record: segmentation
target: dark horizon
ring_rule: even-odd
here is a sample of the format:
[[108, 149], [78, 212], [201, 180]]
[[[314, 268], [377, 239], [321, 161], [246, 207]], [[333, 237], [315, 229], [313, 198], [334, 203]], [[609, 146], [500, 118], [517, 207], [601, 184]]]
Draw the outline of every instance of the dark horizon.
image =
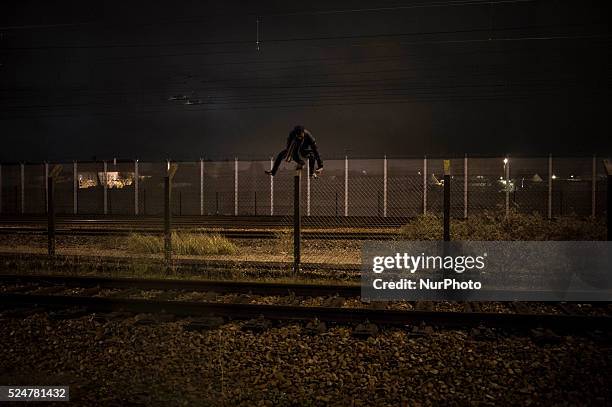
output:
[[271, 157], [282, 147], [293, 125], [302, 124], [315, 135], [324, 157], [436, 156], [487, 155], [611, 155], [612, 147], [608, 122], [610, 79], [608, 14], [604, 2], [559, 3], [548, 1], [519, 0], [453, 4], [375, 2], [315, 2], [306, 7], [278, 2], [187, 3], [168, 10], [153, 4], [106, 2], [101, 4], [21, 2], [10, 5], [0, 19], [2, 57], [0, 68], [2, 145], [0, 161], [42, 161], [135, 158], [147, 160], [248, 157]]

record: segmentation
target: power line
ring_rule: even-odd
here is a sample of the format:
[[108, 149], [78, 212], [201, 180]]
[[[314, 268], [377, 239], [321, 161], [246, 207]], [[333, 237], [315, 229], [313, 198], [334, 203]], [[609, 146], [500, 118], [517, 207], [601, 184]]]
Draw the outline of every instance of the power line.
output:
[[[488, 32], [498, 32], [560, 27], [569, 27], [602, 24], [606, 23], [602, 21], [586, 23], [558, 24], [521, 26], [498, 28], [481, 28], [454, 30], [422, 31], [418, 31], [401, 33], [390, 33], [351, 35], [324, 36], [312, 37], [276, 38], [261, 40], [261, 44], [318, 41], [334, 41], [352, 39], [366, 39], [389, 38], [413, 36], [438, 35], [461, 34]], [[127, 44], [107, 44], [85, 45], [54, 45], [27, 47], [5, 47], [4, 51], [29, 51], [59, 49], [100, 49], [135, 48], [154, 48], [191, 46], [214, 45], [231, 45], [252, 44], [253, 40], [226, 40], [222, 41], [202, 41], [159, 43]]]
[[[243, 54], [244, 50], [234, 52], [200, 52], [178, 53], [166, 54], [138, 55], [95, 58], [87, 58], [91, 62], [112, 64], [116, 61], [140, 60], [144, 59], [174, 57], [204, 57], [212, 55], [225, 54]], [[228, 66], [261, 65], [281, 63], [286, 63], [302, 61], [303, 58], [299, 60], [293, 59], [276, 59], [266, 60], [259, 57], [254, 59], [226, 62], [198, 64], [198, 68], [207, 67]], [[359, 56], [365, 62], [357, 61], [351, 61], [351, 63], [365, 63], [368, 61], [383, 60], [386, 58], [393, 59], [408, 56], [422, 56], [422, 53], [408, 52], [409, 53], [393, 54], [375, 57]], [[354, 56], [335, 56], [333, 57], [308, 57], [308, 61], [331, 61], [336, 60], [340, 61], [345, 60], [354, 59]], [[519, 50], [507, 49], [501, 50], [495, 49], [487, 50], [487, 54], [493, 54], [517, 51], [524, 52], [533, 50], [526, 50], [522, 48]], [[463, 55], [470, 54], [477, 54], [483, 52], [479, 50], [473, 51], [465, 51], [457, 52], [456, 49], [452, 49], [454, 53]], [[582, 49], [589, 46], [599, 46], [608, 44], [587, 43], [582, 46]], [[250, 50], [247, 52], [257, 55], [256, 51]], [[70, 59], [81, 59], [77, 56], [71, 56]], [[533, 51], [541, 52], [546, 50], [538, 49]], [[441, 56], [429, 56], [432, 57], [443, 57]]]
[[484, 5], [489, 6], [499, 4], [524, 3], [535, 1], [533, 0], [499, 0], [495, 1], [479, 0], [461, 0], [455, 1], [434, 2], [401, 6], [380, 7], [372, 8], [349, 9], [337, 10], [320, 10], [296, 12], [284, 13], [259, 14], [260, 17], [282, 17], [291, 16], [314, 15], [347, 14], [369, 12], [396, 11], [401, 10], [407, 10], [421, 8], [427, 8], [451, 6], [452, 7], [478, 5]]
[[459, 96], [455, 95], [449, 96], [446, 95], [440, 96], [392, 100], [387, 99], [383, 100], [369, 100], [359, 99], [346, 102], [322, 103], [314, 101], [310, 103], [294, 104], [283, 104], [261, 105], [209, 107], [203, 108], [194, 106], [190, 109], [173, 110], [166, 107], [162, 109], [145, 110], [137, 111], [68, 113], [64, 114], [42, 115], [29, 115], [4, 117], [0, 116], [0, 120], [13, 120], [18, 119], [72, 117], [93, 116], [123, 116], [159, 113], [194, 113], [212, 111], [237, 110], [283, 109], [290, 108], [318, 108], [336, 106], [385, 105], [408, 104], [416, 104], [426, 102], [483, 102], [500, 101], [523, 100], [533, 100], [534, 97], [558, 96], [560, 90], [552, 90], [536, 94], [532, 93], [477, 96]]
[[162, 19], [153, 21], [141, 22], [137, 22], [88, 21], [73, 23], [35, 24], [30, 24], [6, 26], [0, 27], [0, 30], [8, 31], [19, 30], [45, 29], [64, 28], [75, 28], [87, 26], [106, 26], [110, 27], [125, 26], [133, 27], [152, 26], [156, 26], [161, 23], [174, 24], [182, 24], [199, 22], [203, 20], [217, 19], [221, 17], [227, 17], [233, 19], [243, 17], [247, 18], [252, 17], [260, 18], [267, 17], [283, 17], [307, 15], [319, 15], [350, 14], [372, 12], [395, 11], [425, 8], [454, 7], [505, 4], [533, 2], [535, 0], [497, 0], [493, 1], [481, 0], [459, 0], [455, 1], [441, 1], [409, 5], [371, 8], [330, 10], [311, 10], [277, 13], [271, 13], [267, 12], [261, 13], [212, 13], [194, 17], [179, 19]]
[[[181, 83], [166, 83], [162, 85], [172, 89], [164, 90], [159, 87], [138, 87], [113, 90], [108, 88], [94, 89], [87, 87], [72, 87], [20, 88], [0, 89], [1, 92], [21, 93], [61, 92], [62, 97], [75, 97], [142, 96], [158, 95], [168, 97], [172, 93], [186, 94], [186, 97], [196, 99], [203, 91], [209, 95], [213, 92], [241, 89], [240, 98], [260, 94], [269, 95], [274, 94], [281, 95], [297, 89], [301, 92], [310, 91], [322, 92], [326, 91], [341, 92], [352, 90], [364, 91], [375, 86], [377, 90], [386, 85], [397, 84], [402, 87], [418, 78], [420, 83], [435, 83], [444, 86], [450, 82], [454, 83], [458, 80], [468, 84], [472, 81], [481, 82], [486, 79], [503, 78], [504, 81], [513, 80], [520, 74], [520, 82], [533, 83], [526, 75], [533, 76], [539, 81], [545, 70], [559, 65], [564, 60], [552, 59], [536, 65], [531, 64], [516, 68], [514, 66], [500, 63], [481, 66], [478, 70], [474, 71], [472, 64], [458, 65], [451, 74], [444, 73], [444, 68], [430, 69], [425, 72], [418, 68], [406, 68], [349, 72], [329, 72], [317, 74], [309, 74], [308, 79], [323, 77], [330, 80], [319, 82], [312, 82], [293, 84], [276, 83], [268, 84], [259, 82], [255, 84], [248, 83], [261, 78], [251, 76], [215, 79], [203, 82], [207, 85], [223, 85], [219, 86], [194, 87]], [[571, 72], [561, 72], [552, 77], [547, 73], [545, 80], [563, 80], [572, 79], [575, 74]], [[414, 74], [406, 76], [379, 77], [381, 73], [397, 73]], [[352, 77], [347, 81], [340, 81], [336, 78]], [[267, 76], [262, 79], [276, 79], [276, 77]], [[291, 77], [283, 77], [283, 83]], [[367, 78], [372, 75], [376, 75], [375, 79]], [[230, 82], [231, 86], [222, 84]], [[512, 86], [519, 86], [515, 82]]]
[[[381, 90], [350, 91], [342, 93], [322, 94], [293, 94], [280, 96], [266, 95], [258, 95], [254, 97], [236, 97], [224, 98], [216, 97], [208, 99], [200, 105], [189, 106], [185, 108], [180, 104], [147, 104], [138, 106], [180, 108], [189, 109], [200, 106], [206, 108], [221, 105], [230, 105], [234, 107], [244, 104], [279, 103], [284, 104], [288, 102], [332, 100], [348, 100], [352, 101], [375, 100], [381, 103], [385, 103], [401, 97], [439, 97], [451, 95], [462, 99], [474, 97], [494, 96], [499, 97], [517, 95], [515, 94], [536, 95], [542, 92], [564, 92], [569, 90], [588, 91], [590, 95], [604, 93], [603, 89], [596, 86], [587, 89], [578, 85], [579, 81], [563, 81], [563, 87], [559, 87], [557, 81], [547, 80], [538, 80], [519, 83], [496, 82], [492, 83], [441, 84], [440, 86], [415, 86]], [[44, 109], [96, 107], [121, 108], [121, 105], [104, 103], [82, 103], [82, 104], [11, 106], [4, 107], [8, 110], [33, 109]]]
[[[254, 96], [271, 95], [286, 96], [288, 92], [299, 90], [299, 92], [332, 92], [336, 93], [356, 91], [363, 92], [369, 89], [374, 90], [411, 89], [421, 87], [435, 88], [453, 86], [486, 86], [490, 84], [489, 80], [493, 79], [495, 84], [503, 82], [507, 86], [533, 86], [541, 82], [579, 81], [572, 73], [559, 74], [553, 77], [547, 75], [544, 79], [540, 72], [535, 70], [515, 72], [511, 70], [499, 71], [493, 67], [487, 71], [474, 72], [467, 76], [457, 75], [432, 75], [428, 73], [421, 77], [413, 76], [406, 76], [372, 79], [361, 79], [341, 82], [339, 81], [313, 82], [301, 84], [241, 85], [218, 87], [205, 87], [191, 88], [191, 92], [181, 93], [179, 89], [172, 91], [155, 88], [137, 88], [113, 91], [109, 90], [94, 90], [87, 88], [75, 88], [64, 90], [62, 96], [67, 98], [88, 97], [136, 96], [140, 97], [156, 95], [166, 98], [173, 93], [184, 94], [186, 98], [195, 99], [206, 97], [226, 97], [215, 95], [215, 92], [240, 89], [241, 93], [235, 97], [246, 98]], [[418, 86], [408, 86], [409, 83], [416, 83]], [[529, 78], [525, 74], [534, 75], [533, 79]], [[15, 89], [6, 91], [16, 92]], [[588, 81], [591, 77], [584, 77]], [[333, 75], [325, 75], [331, 78]], [[37, 90], [29, 90], [30, 93]]]

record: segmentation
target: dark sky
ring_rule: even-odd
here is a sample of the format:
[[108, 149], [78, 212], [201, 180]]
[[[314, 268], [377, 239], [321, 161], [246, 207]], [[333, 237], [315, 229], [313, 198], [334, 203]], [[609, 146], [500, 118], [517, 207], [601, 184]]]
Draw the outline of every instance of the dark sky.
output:
[[[367, 157], [460, 154], [543, 154], [609, 154], [612, 150], [610, 126], [610, 44], [609, 13], [604, 2], [535, 0], [347, 1], [288, 2], [284, 1], [158, 2], [164, 7], [145, 2], [59, 2], [3, 1], [0, 16], [0, 130], [1, 136], [0, 161], [111, 158], [180, 159], [233, 157], [262, 158], [276, 153], [294, 124], [304, 124], [315, 136], [325, 157]], [[186, 105], [186, 100], [168, 100], [177, 94], [201, 104]], [[260, 49], [256, 47], [258, 18]]]

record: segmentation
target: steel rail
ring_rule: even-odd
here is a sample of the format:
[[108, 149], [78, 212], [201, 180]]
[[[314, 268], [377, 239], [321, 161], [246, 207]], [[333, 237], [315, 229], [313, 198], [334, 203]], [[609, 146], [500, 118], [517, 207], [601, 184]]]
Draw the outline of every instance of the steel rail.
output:
[[[394, 240], [400, 238], [401, 234], [394, 232], [340, 232], [334, 231], [324, 232], [303, 230], [301, 236], [305, 239], [346, 240]], [[158, 228], [144, 228], [136, 226], [132, 228], [63, 228], [59, 226], [54, 233], [58, 235], [87, 236], [126, 236], [133, 233], [146, 234], [162, 234], [164, 229]], [[237, 239], [278, 239], [281, 232], [270, 230], [232, 230], [204, 229], [199, 226], [195, 232], [204, 233], [213, 233], [221, 235], [228, 238]], [[0, 234], [33, 234], [46, 235], [47, 232], [46, 228], [38, 227], [12, 227], [0, 226]], [[193, 229], [181, 227], [175, 227], [174, 231], [193, 231]]]
[[[175, 223], [179, 225], [184, 224], [242, 226], [256, 225], [271, 226], [287, 226], [292, 224], [291, 216], [276, 215], [270, 216], [240, 215], [236, 216], [224, 215], [174, 215]], [[414, 217], [351, 216], [347, 217], [331, 216], [310, 216], [302, 218], [305, 226], [330, 227], [377, 227], [400, 226], [410, 221]], [[57, 216], [58, 224], [130, 224], [136, 223], [141, 224], [163, 224], [163, 216], [141, 215], [60, 215]], [[0, 215], [0, 224], [45, 224], [47, 218], [43, 215], [20, 215]]]
[[0, 282], [18, 284], [38, 284], [48, 286], [63, 286], [67, 288], [80, 287], [85, 288], [92, 287], [126, 289], [135, 288], [146, 290], [174, 290], [228, 293], [249, 293], [259, 295], [287, 295], [291, 293], [298, 296], [332, 296], [337, 295], [345, 297], [355, 297], [360, 295], [360, 288], [359, 284], [347, 285], [330, 285], [316, 284], [227, 281], [197, 280], [117, 278], [90, 276], [31, 275], [20, 275], [16, 274], [6, 275], [0, 275]]
[[[161, 257], [109, 256], [67, 255], [56, 254], [54, 258], [50, 259], [47, 254], [0, 252], [0, 270], [8, 270], [16, 268], [22, 268], [26, 266], [41, 270], [50, 267], [56, 270], [68, 268], [77, 269], [84, 266], [100, 269], [107, 267], [115, 269], [122, 268], [128, 268], [142, 264], [153, 267], [165, 265]], [[175, 258], [173, 262], [173, 266], [177, 272], [203, 272], [225, 270], [249, 269], [266, 270], [291, 270], [291, 261], [273, 261], [226, 260], [204, 259], [187, 259]], [[352, 264], [318, 263], [302, 263], [302, 271], [322, 271], [344, 273], [360, 273], [361, 265], [356, 263]]]
[[174, 301], [161, 301], [137, 299], [90, 297], [50, 295], [0, 294], [0, 304], [11, 306], [25, 306], [51, 308], [84, 307], [90, 312], [106, 312], [119, 311], [137, 313], [165, 313], [183, 317], [192, 316], [216, 316], [228, 319], [249, 319], [261, 316], [271, 320], [290, 321], [304, 321], [316, 319], [323, 321], [347, 324], [354, 324], [366, 321], [380, 325], [391, 326], [417, 325], [423, 323], [444, 327], [474, 327], [481, 326], [511, 329], [526, 329], [544, 327], [564, 331], [581, 332], [593, 330], [612, 331], [612, 317], [545, 314], [511, 314], [501, 313], [385, 310], [365, 308], [310, 307], [295, 306]]

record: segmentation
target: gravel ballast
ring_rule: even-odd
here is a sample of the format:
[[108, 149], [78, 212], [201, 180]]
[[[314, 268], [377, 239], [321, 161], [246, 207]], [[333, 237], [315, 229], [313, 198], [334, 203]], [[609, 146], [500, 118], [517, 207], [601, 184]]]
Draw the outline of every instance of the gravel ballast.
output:
[[527, 336], [498, 335], [490, 340], [478, 340], [466, 330], [436, 331], [428, 335], [415, 337], [409, 335], [409, 330], [383, 329], [377, 336], [366, 339], [354, 338], [350, 327], [332, 327], [325, 334], [307, 336], [300, 324], [279, 325], [258, 334], [242, 330], [243, 322], [231, 322], [211, 331], [186, 331], [187, 320], [147, 325], [137, 324], [138, 317], [126, 317], [104, 323], [98, 322], [90, 315], [71, 320], [51, 320], [46, 312], [23, 317], [4, 315], [0, 321], [0, 346], [4, 355], [0, 360], [0, 382], [5, 385], [70, 385], [71, 399], [81, 405], [312, 405], [413, 405], [609, 405], [612, 401], [612, 355], [610, 342], [588, 336], [564, 336], [554, 343], [540, 343]]

